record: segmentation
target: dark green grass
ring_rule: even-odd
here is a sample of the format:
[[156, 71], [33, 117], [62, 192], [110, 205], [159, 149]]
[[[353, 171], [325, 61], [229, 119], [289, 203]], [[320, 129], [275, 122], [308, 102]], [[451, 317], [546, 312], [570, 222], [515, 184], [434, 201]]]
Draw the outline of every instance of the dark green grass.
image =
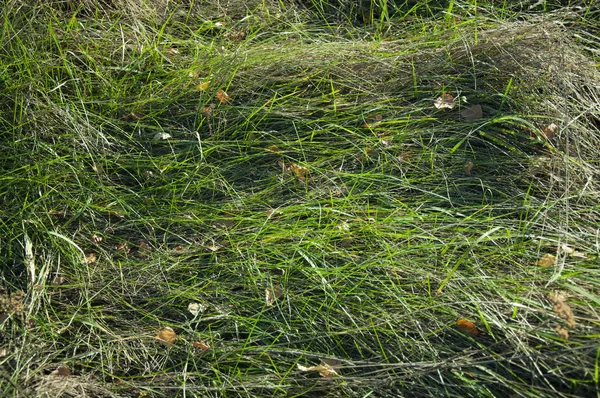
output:
[[[348, 3], [248, 3], [247, 7], [172, 6], [155, 8], [36, 5], [7, 1], [3, 10], [0, 184], [2, 251], [2, 389], [17, 396], [171, 396], [434, 396], [588, 396], [598, 392], [598, 175], [599, 121], [597, 10], [584, 2], [577, 7], [524, 10], [501, 4], [363, 2], [364, 9], [347, 8]], [[556, 291], [566, 293], [577, 324], [563, 340], [554, 329], [567, 323], [555, 314], [547, 295]], [[297, 367], [318, 365], [322, 359], [336, 359], [339, 376], [329, 379]], [[467, 98], [451, 110], [434, 108], [434, 100], [444, 93]], [[180, 338], [167, 348], [153, 338], [164, 327], [172, 327]], [[476, 337], [457, 329], [457, 319], [470, 319], [482, 332]], [[467, 120], [460, 113], [471, 104], [483, 107], [483, 119]], [[266, 304], [265, 291], [279, 285], [284, 293], [271, 305]], [[558, 256], [556, 266], [538, 267], [536, 261], [549, 252]], [[541, 131], [553, 121], [561, 129], [549, 142]], [[71, 377], [50, 375], [60, 364], [70, 368]], [[585, 254], [585, 258], [567, 255], [563, 244]], [[188, 309], [190, 303], [199, 303], [204, 310], [195, 316]], [[212, 348], [203, 353], [192, 346], [202, 340]], [[223, 104], [214, 97], [222, 89], [231, 97]], [[97, 260], [83, 261], [92, 252]]]

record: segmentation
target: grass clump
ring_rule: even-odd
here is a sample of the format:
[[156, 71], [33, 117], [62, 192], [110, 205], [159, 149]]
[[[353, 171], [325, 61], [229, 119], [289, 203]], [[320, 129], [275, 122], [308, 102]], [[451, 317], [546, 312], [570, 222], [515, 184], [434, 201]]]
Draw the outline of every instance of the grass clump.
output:
[[1, 176], [2, 289], [0, 293], [0, 385], [10, 396], [358, 396], [449, 395], [588, 396], [598, 391], [598, 175], [599, 119], [597, 10], [584, 2], [569, 7], [526, 10], [472, 2], [362, 2], [358, 12], [343, 2], [224, 2], [211, 5], [167, 3], [163, 5], [51, 3], [43, 6], [5, 0], [2, 22]]

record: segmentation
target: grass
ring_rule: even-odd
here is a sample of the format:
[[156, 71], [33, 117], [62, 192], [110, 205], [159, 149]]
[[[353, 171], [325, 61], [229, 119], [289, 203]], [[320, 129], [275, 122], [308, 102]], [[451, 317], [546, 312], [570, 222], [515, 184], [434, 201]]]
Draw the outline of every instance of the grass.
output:
[[[0, 386], [7, 396], [180, 397], [205, 396], [591, 396], [599, 393], [599, 274], [598, 257], [600, 119], [598, 9], [588, 0], [562, 7], [544, 1], [531, 8], [499, 2], [356, 2], [279, 1], [137, 4], [54, 2], [45, 5], [3, 0], [0, 76], [1, 178]], [[454, 96], [454, 109], [436, 109], [434, 102], [445, 93]], [[481, 106], [482, 116], [468, 116], [475, 105]], [[559, 130], [547, 139], [552, 122]]]

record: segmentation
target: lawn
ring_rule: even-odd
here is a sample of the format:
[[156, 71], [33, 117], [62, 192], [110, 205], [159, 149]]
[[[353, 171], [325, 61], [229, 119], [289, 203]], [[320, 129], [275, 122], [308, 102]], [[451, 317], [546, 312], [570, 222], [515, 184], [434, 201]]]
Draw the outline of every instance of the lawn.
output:
[[600, 9], [594, 0], [556, 2], [358, 0], [48, 1], [2, 0], [0, 65], [0, 389], [9, 397], [388, 397], [399, 396], [567, 397], [600, 395]]

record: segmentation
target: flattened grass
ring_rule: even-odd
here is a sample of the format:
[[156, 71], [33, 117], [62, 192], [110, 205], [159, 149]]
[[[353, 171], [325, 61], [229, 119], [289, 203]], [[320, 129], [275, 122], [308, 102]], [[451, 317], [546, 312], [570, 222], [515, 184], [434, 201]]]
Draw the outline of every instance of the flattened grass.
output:
[[[419, 8], [382, 10], [372, 1], [368, 19], [357, 25], [351, 9], [337, 26], [313, 9], [291, 4], [258, 4], [243, 17], [178, 5], [142, 12], [138, 9], [31, 7], [9, 0], [5, 6], [1, 77], [5, 90], [0, 102], [2, 130], [1, 218], [3, 274], [1, 310], [2, 388], [14, 396], [148, 396], [411, 395], [552, 396], [589, 395], [598, 389], [598, 158], [600, 114], [594, 8], [562, 9], [537, 15], [459, 2], [439, 16]], [[299, 369], [325, 360], [338, 375], [331, 378]], [[154, 338], [166, 326], [179, 336], [170, 348]], [[435, 109], [435, 99], [449, 93], [457, 100], [454, 109]], [[541, 267], [536, 264], [545, 253], [557, 256], [554, 266]], [[464, 109], [479, 104], [484, 116], [470, 119]], [[553, 122], [560, 128], [549, 140], [543, 132]], [[457, 327], [458, 319], [474, 323], [477, 331]], [[60, 365], [69, 368], [70, 376], [51, 375]]]

